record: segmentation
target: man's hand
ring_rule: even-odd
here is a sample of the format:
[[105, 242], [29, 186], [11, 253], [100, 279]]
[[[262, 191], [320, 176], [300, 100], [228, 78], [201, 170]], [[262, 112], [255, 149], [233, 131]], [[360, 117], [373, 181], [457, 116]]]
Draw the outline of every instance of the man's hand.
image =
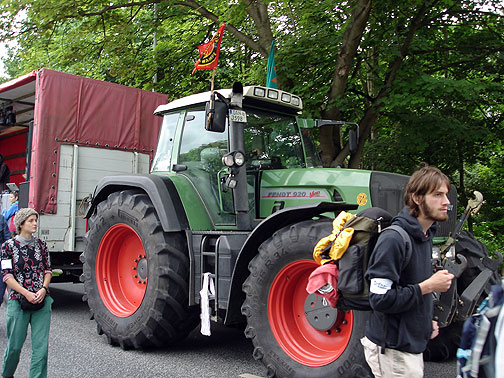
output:
[[423, 295], [428, 294], [434, 292], [446, 292], [450, 288], [454, 275], [450, 273], [446, 270], [440, 270], [435, 273], [430, 277], [426, 280], [420, 283], [419, 286]]
[[432, 322], [432, 326], [433, 330], [431, 334], [430, 339], [433, 339], [439, 335], [439, 327], [438, 322], [433, 320]]

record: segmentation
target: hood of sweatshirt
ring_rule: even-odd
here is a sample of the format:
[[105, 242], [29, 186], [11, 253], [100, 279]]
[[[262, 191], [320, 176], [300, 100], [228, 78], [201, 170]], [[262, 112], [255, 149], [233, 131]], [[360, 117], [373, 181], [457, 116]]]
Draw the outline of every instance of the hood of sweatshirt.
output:
[[410, 236], [418, 242], [426, 242], [434, 237], [437, 229], [437, 225], [436, 221], [427, 231], [427, 237], [423, 232], [422, 228], [416, 217], [412, 216], [409, 211], [409, 207], [404, 207], [393, 219], [392, 223], [400, 225], [404, 229], [408, 232]]

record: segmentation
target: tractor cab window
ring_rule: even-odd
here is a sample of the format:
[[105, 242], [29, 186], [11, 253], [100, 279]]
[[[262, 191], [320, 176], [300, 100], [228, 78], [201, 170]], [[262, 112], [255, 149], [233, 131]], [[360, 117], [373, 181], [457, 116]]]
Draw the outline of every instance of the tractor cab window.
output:
[[173, 147], [174, 138], [175, 132], [180, 115], [180, 113], [174, 113], [172, 114], [168, 114], [163, 116], [163, 122], [158, 140], [158, 144], [155, 157], [153, 163], [152, 168], [152, 172], [158, 172], [169, 171], [171, 166], [171, 158]]
[[249, 170], [260, 169], [275, 169], [296, 168], [305, 167], [304, 161], [301, 137], [294, 117], [265, 113], [255, 110], [253, 111], [247, 110], [247, 124], [244, 137], [247, 156], [247, 167]]
[[180, 173], [188, 177], [198, 192], [206, 208], [212, 219], [214, 224], [235, 224], [235, 218], [233, 214], [233, 205], [231, 191], [223, 193], [220, 188], [220, 178], [226, 170], [222, 163], [222, 156], [228, 152], [228, 148], [227, 131], [222, 133], [212, 132], [205, 130], [205, 110], [195, 110], [187, 112], [185, 120], [177, 163], [180, 165], [184, 165], [188, 168]]

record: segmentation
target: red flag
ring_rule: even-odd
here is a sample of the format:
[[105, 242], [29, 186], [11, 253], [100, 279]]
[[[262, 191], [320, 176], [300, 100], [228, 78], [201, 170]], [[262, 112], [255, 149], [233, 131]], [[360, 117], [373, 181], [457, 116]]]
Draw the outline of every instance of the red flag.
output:
[[198, 46], [199, 54], [199, 58], [194, 67], [192, 74], [198, 69], [215, 69], [217, 66], [219, 57], [220, 47], [221, 42], [225, 26], [224, 23], [217, 31], [213, 36], [210, 41]]

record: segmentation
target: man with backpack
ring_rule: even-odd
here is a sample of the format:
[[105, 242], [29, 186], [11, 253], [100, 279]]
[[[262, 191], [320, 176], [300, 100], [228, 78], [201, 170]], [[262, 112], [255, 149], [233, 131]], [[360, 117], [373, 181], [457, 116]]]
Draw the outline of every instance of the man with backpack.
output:
[[437, 323], [433, 321], [433, 303], [432, 292], [445, 292], [450, 288], [453, 275], [443, 269], [433, 274], [431, 262], [432, 240], [436, 231], [436, 221], [447, 221], [450, 202], [447, 196], [450, 189], [449, 179], [437, 168], [426, 166], [416, 171], [411, 177], [405, 191], [405, 207], [394, 219], [392, 224], [400, 226], [409, 234], [411, 241], [409, 248], [404, 242], [404, 238], [394, 230], [384, 230], [379, 237], [370, 259], [366, 277], [369, 283], [369, 300], [372, 310], [366, 332], [362, 341], [367, 362], [376, 377], [423, 377], [423, 353], [430, 338], [436, 337], [438, 333]]

